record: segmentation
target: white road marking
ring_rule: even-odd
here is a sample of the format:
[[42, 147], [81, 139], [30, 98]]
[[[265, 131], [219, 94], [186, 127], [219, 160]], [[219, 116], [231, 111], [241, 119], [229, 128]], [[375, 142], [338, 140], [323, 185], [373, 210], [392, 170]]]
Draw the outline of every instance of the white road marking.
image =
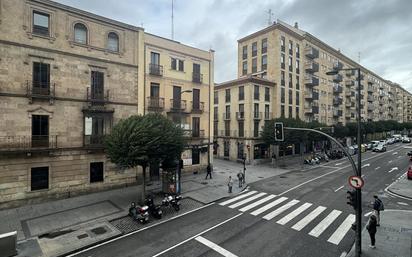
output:
[[305, 203], [281, 219], [276, 222], [277, 223], [283, 225], [284, 225], [297, 216], [307, 209], [313, 204], [309, 203]]
[[379, 166], [374, 169], [376, 170], [382, 168]]
[[409, 204], [402, 202], [396, 202], [400, 205], [408, 206], [407, 205]]
[[369, 212], [365, 214], [364, 217], [367, 217], [371, 215], [372, 213], [373, 212]]
[[340, 242], [344, 237], [351, 227], [355, 220], [355, 215], [351, 214], [350, 214], [330, 237], [327, 241], [336, 245], [338, 245]]
[[262, 213], [275, 206], [288, 199], [287, 197], [281, 197], [270, 203], [256, 210], [249, 214], [256, 216]]
[[270, 220], [277, 216], [278, 215], [290, 208], [300, 202], [298, 201], [300, 200], [295, 200], [295, 199], [291, 201], [264, 216], [263, 215], [263, 219]]
[[343, 188], [345, 186], [342, 186], [340, 187], [333, 191], [336, 192]]
[[232, 209], [245, 204], [254, 200], [258, 198], [267, 194], [268, 193], [263, 192], [261, 193], [260, 193], [251, 197], [245, 199], [241, 201], [236, 203], [229, 206], [229, 208], [233, 208]]
[[399, 153], [398, 152], [395, 152], [391, 155], [395, 155]]
[[276, 197], [276, 195], [270, 195], [258, 201], [244, 207], [238, 210], [244, 212], [253, 208], [259, 205], [272, 199]]
[[342, 253], [340, 257], [344, 257], [347, 256], [347, 252], [346, 251], [342, 252]]
[[228, 257], [238, 257], [225, 249], [214, 243], [201, 236], [199, 236], [195, 238], [195, 240], [207, 246], [217, 252], [223, 256]]
[[369, 162], [368, 164], [363, 165], [362, 168], [364, 168], [370, 166]]
[[219, 205], [223, 206], [236, 201], [244, 198], [253, 194], [257, 193], [257, 191], [250, 191], [250, 192], [243, 194], [240, 195], [223, 202], [219, 204]]
[[326, 209], [326, 207], [320, 206], [318, 207], [293, 226], [292, 225], [292, 229], [299, 231], [302, 229], [312, 221]]
[[388, 173], [392, 173], [394, 170], [398, 170], [398, 167], [396, 167], [392, 168], [392, 169], [388, 171]]
[[309, 235], [316, 237], [319, 237], [333, 222], [342, 212], [338, 210], [334, 210], [326, 217], [314, 228], [309, 232]]
[[168, 248], [157, 254], [152, 256], [152, 257], [156, 257], [161, 255], [183, 244], [208, 232], [209, 231], [214, 229], [236, 218], [244, 214], [242, 213], [240, 213], [236, 215], [235, 216], [221, 222], [216, 225], [209, 228], [179, 243], [173, 246]]
[[392, 163], [393, 161], [394, 160], [389, 160], [388, 163]]
[[338, 166], [344, 163], [345, 162], [339, 162], [341, 163], [336, 163], [335, 166]]
[[366, 177], [365, 176], [365, 174], [361, 175], [362, 178]]
[[402, 156], [398, 156], [398, 159], [402, 158]]

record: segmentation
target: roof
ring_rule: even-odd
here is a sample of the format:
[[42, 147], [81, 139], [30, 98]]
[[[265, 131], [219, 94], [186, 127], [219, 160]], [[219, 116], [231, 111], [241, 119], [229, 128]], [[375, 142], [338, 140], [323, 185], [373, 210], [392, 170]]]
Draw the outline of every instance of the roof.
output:
[[215, 89], [219, 89], [226, 88], [230, 87], [244, 84], [248, 83], [252, 83], [262, 85], [271, 86], [273, 87], [277, 84], [273, 81], [267, 80], [267, 79], [249, 76], [248, 77], [244, 77], [228, 81], [220, 83], [215, 83]]

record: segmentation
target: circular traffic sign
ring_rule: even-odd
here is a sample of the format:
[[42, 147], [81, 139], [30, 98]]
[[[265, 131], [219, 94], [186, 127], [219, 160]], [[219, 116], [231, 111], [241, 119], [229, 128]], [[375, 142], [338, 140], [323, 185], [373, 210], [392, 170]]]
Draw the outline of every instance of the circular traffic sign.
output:
[[356, 189], [359, 189], [363, 187], [364, 183], [363, 179], [361, 177], [357, 176], [350, 176], [348, 181], [350, 186]]

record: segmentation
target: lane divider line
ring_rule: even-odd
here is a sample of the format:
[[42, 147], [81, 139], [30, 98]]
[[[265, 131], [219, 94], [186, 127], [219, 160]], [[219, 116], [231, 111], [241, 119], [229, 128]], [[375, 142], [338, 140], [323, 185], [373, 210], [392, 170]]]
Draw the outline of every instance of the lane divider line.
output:
[[225, 257], [237, 257], [237, 255], [235, 255], [225, 249], [214, 243], [201, 236], [199, 236], [195, 238], [195, 240], [207, 246], [220, 254]]
[[340, 187], [333, 191], [336, 192], [343, 188], [345, 186], [342, 186]]

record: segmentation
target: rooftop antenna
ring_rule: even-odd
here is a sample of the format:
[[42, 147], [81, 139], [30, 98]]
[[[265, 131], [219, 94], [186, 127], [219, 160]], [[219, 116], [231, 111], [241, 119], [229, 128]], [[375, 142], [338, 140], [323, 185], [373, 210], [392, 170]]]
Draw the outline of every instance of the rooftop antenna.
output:
[[270, 9], [267, 11], [268, 15], [268, 26], [271, 26], [272, 24], [272, 18], [274, 14], [273, 14], [271, 9]]
[[172, 0], [172, 6], [171, 21], [171, 37], [173, 41], [174, 39], [174, 12], [173, 14], [174, 10], [174, 0]]

